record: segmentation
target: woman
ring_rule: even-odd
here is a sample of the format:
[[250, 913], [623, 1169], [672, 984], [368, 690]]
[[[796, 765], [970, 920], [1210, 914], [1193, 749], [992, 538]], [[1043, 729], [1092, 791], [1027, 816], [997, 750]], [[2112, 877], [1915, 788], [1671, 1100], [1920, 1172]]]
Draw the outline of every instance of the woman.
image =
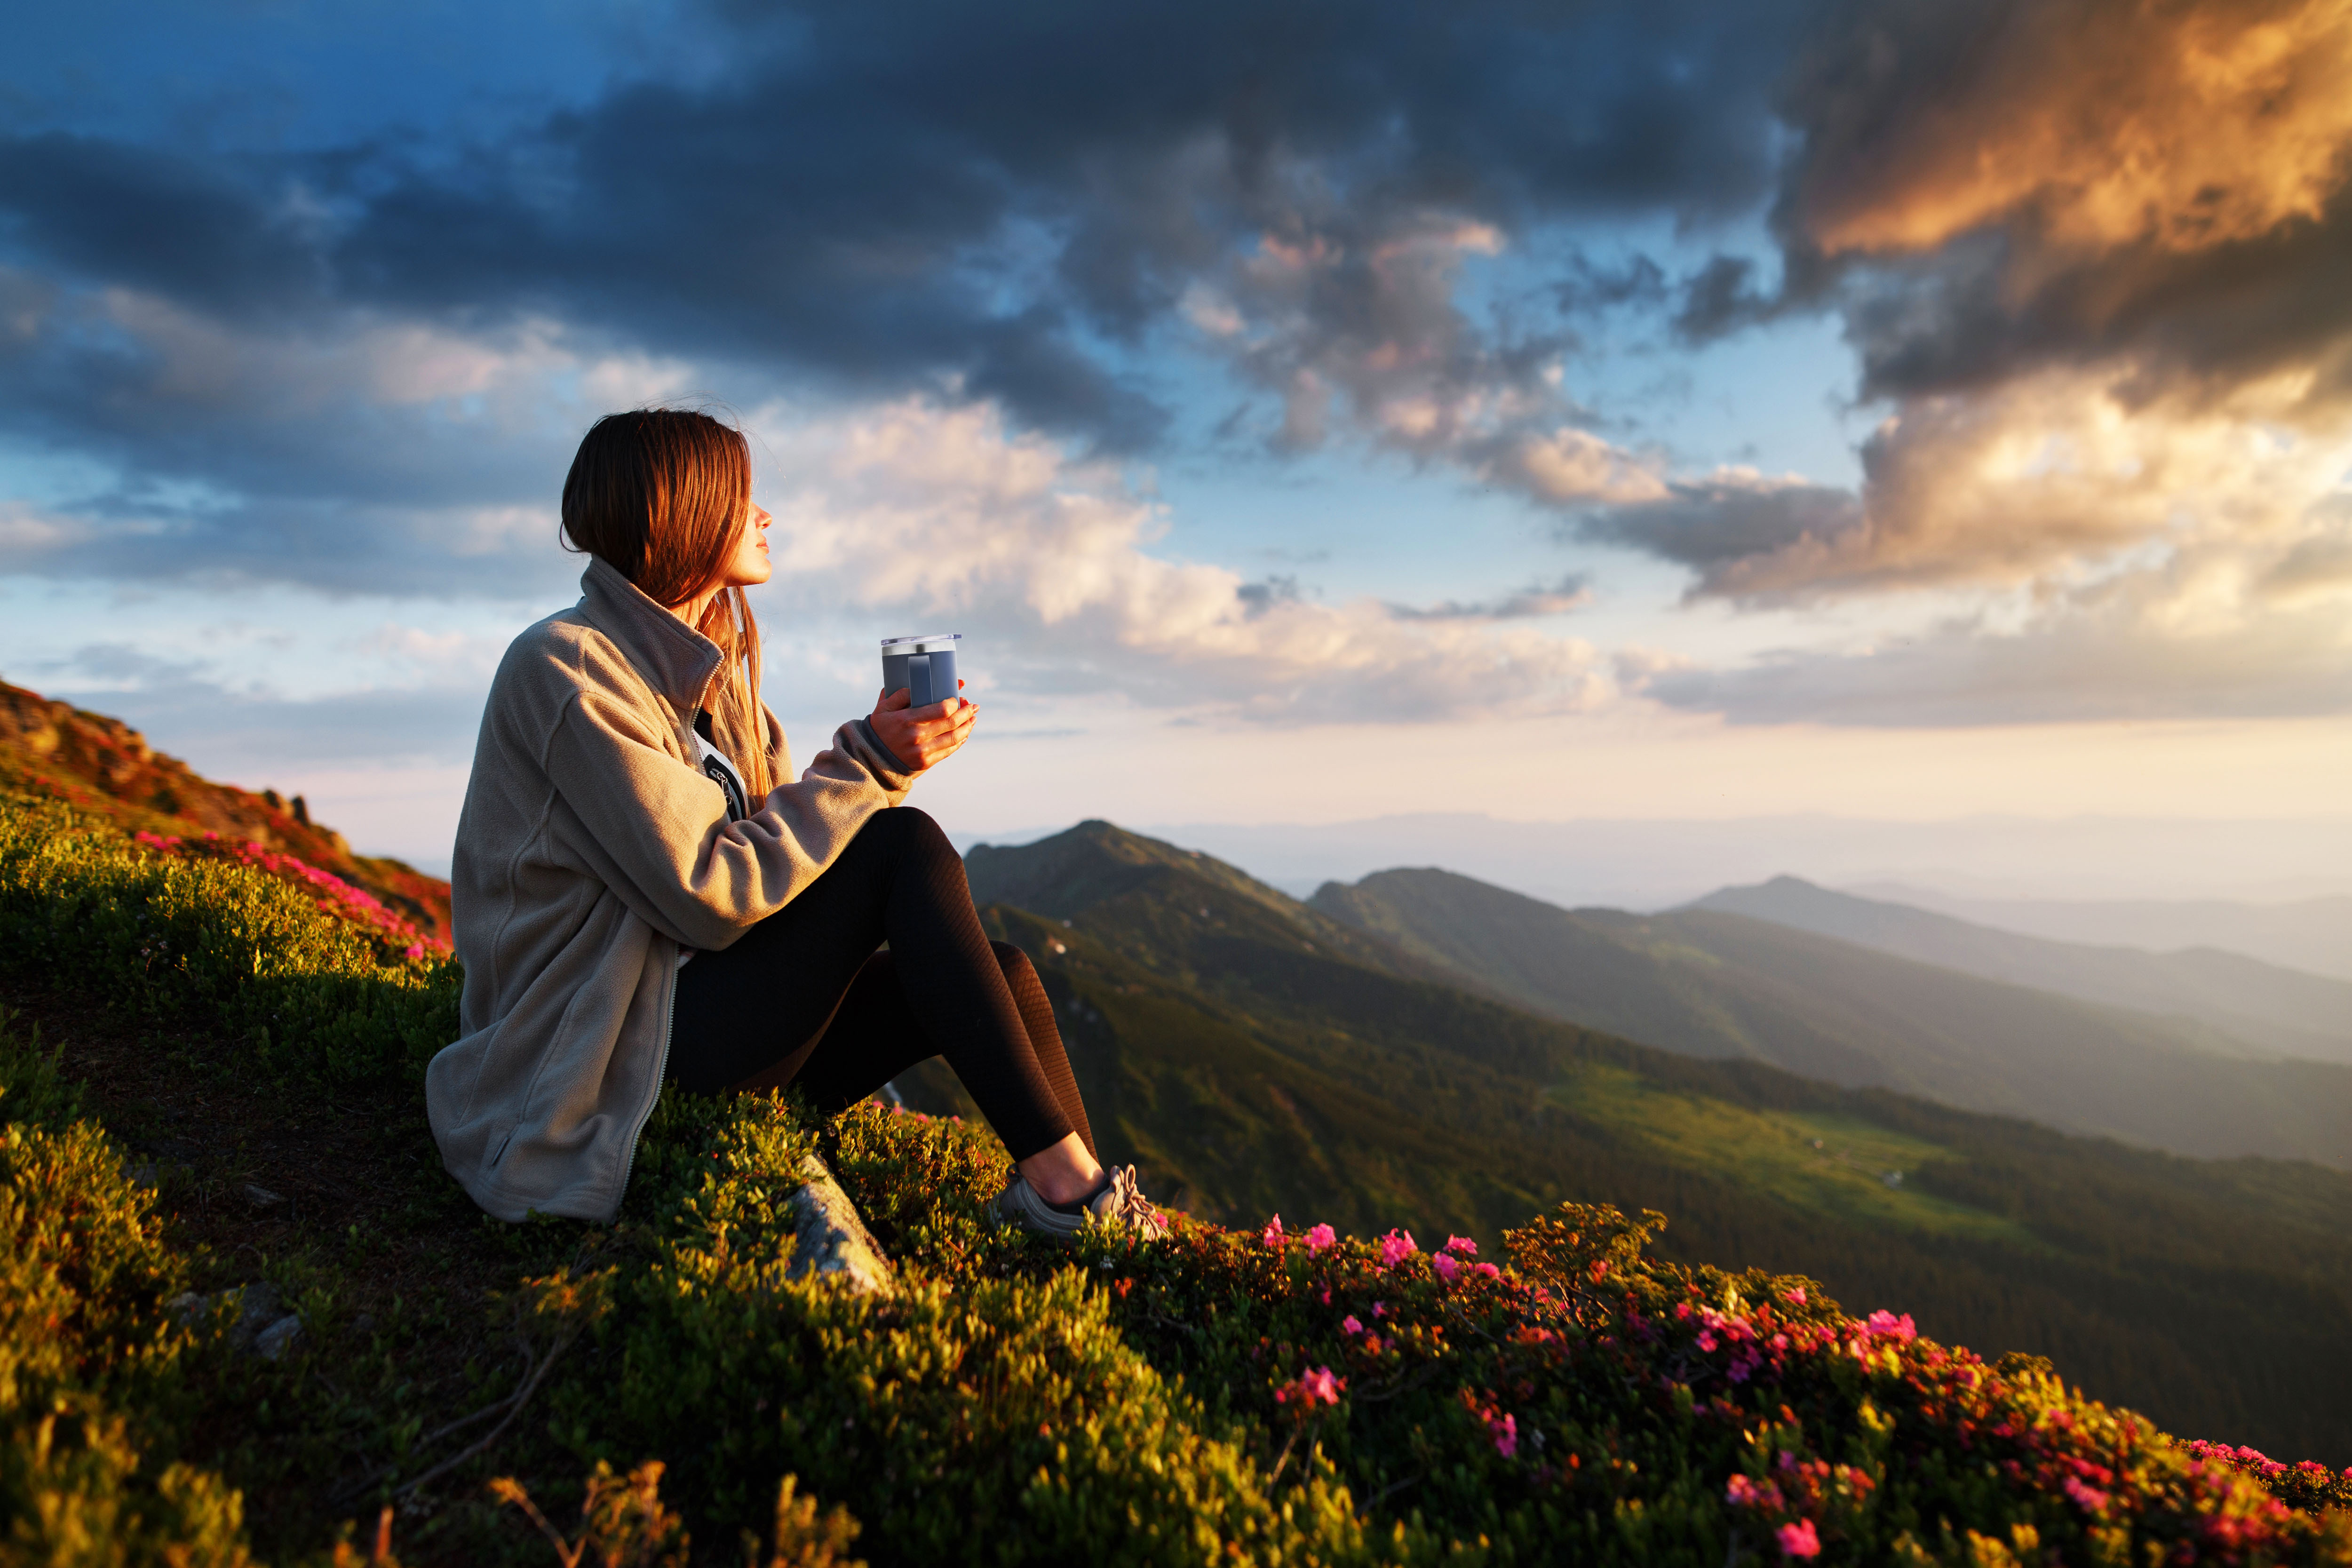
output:
[[957, 855], [930, 818], [900, 804], [917, 778], [969, 739], [977, 708], [957, 698], [912, 710], [907, 689], [883, 693], [870, 716], [844, 724], [795, 782], [782, 730], [760, 700], [761, 644], [742, 588], [769, 580], [768, 514], [751, 503], [749, 450], [742, 435], [701, 412], [649, 409], [602, 418], [584, 437], [562, 490], [562, 522], [571, 546], [590, 555], [580, 603], [528, 628], [508, 649], [489, 693], [456, 843], [452, 883], [456, 945], [466, 970], [459, 1038], [429, 1064], [427, 1110], [446, 1166], [485, 1210], [510, 1221], [534, 1212], [605, 1221], [619, 1209], [636, 1140], [666, 1079], [696, 1093], [795, 1088], [821, 1112], [837, 1113], [926, 1057], [944, 1054], [1015, 1157], [1016, 1173], [993, 1204], [997, 1220], [1067, 1239], [1090, 1221], [1158, 1234], [1162, 1225], [1127, 1169], [1103, 1169], [1044, 992], [1025, 955], [984, 937]]

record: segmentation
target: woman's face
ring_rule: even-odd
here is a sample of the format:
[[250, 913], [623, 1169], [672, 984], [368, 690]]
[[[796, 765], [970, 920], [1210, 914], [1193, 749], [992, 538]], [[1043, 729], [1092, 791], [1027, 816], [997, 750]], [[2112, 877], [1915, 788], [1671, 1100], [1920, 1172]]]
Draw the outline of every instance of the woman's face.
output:
[[773, 519], [767, 510], [754, 503], [751, 508], [749, 523], [740, 532], [735, 548], [723, 570], [720, 585], [724, 587], [740, 587], [761, 584], [771, 580], [772, 570], [766, 533]]

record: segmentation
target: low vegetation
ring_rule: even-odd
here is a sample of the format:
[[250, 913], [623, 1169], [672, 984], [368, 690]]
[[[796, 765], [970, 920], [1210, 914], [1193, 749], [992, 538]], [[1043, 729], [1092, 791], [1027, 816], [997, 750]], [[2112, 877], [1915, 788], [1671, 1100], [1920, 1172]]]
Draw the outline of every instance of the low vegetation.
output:
[[[1106, 1237], [1068, 1251], [988, 1229], [980, 1207], [1006, 1173], [1002, 1148], [972, 1124], [866, 1106], [828, 1122], [783, 1100], [662, 1100], [616, 1223], [502, 1226], [476, 1215], [424, 1152], [418, 1074], [454, 1026], [457, 973], [432, 954], [414, 958], [261, 867], [158, 854], [44, 801], [0, 802], [0, 979], [26, 1013], [0, 1025], [0, 1222], [10, 1239], [0, 1280], [0, 1563], [245, 1563], [1160, 1562], [1169, 1563], [1832, 1562], [2352, 1563], [2352, 1478], [2167, 1437], [2141, 1417], [2092, 1402], [2032, 1357], [1988, 1361], [1934, 1343], [1900, 1315], [1847, 1316], [1809, 1279], [1662, 1260], [1658, 1217], [1567, 1204], [1490, 1238], [1337, 1232], [1310, 1214], [1235, 1228], [1189, 1223], [1158, 1247]], [[894, 1289], [868, 1297], [793, 1276], [792, 1173], [807, 1150], [828, 1157], [897, 1265]], [[247, 1320], [263, 1288], [299, 1329], [263, 1353]]]
[[[1753, 1061], [1699, 1060], [1434, 984], [1407, 955], [1207, 858], [1093, 822], [1030, 846], [972, 851], [971, 880], [996, 929], [1037, 961], [1100, 1136], [1139, 1157], [1151, 1191], [1230, 1226], [1258, 1224], [1271, 1211], [1314, 1214], [1364, 1235], [1395, 1225], [1497, 1245], [1503, 1230], [1564, 1200], [1671, 1213], [1659, 1249], [1677, 1262], [1754, 1265], [1822, 1279], [1841, 1300], [1901, 1304], [1939, 1342], [2047, 1356], [2104, 1401], [2138, 1408], [2168, 1428], [2343, 1466], [2352, 1463], [2352, 1358], [2341, 1354], [2340, 1325], [2352, 1318], [2352, 1175], [2303, 1161], [2188, 1159], [1874, 1089], [1842, 1089]], [[955, 1106], [931, 1079], [905, 1088], [921, 1110]]]

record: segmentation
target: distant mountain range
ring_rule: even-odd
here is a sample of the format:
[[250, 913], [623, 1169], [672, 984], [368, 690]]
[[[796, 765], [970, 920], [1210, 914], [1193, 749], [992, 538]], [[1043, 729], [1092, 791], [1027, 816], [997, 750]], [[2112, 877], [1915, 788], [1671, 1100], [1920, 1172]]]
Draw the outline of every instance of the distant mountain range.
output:
[[[1215, 1220], [1255, 1226], [1278, 1210], [1294, 1229], [1323, 1219], [1361, 1234], [1405, 1225], [1425, 1241], [1454, 1230], [1483, 1239], [1564, 1197], [1666, 1211], [1673, 1255], [1811, 1273], [1852, 1309], [1897, 1304], [1946, 1340], [2051, 1355], [2095, 1393], [2146, 1409], [2175, 1429], [2229, 1434], [2267, 1448], [2352, 1464], [2352, 1362], [2339, 1355], [2338, 1327], [2352, 1312], [2352, 1176], [2306, 1163], [2189, 1160], [1890, 1092], [1811, 1081], [1727, 1047], [1706, 1060], [1556, 1017], [1497, 994], [1612, 994], [1726, 1045], [1783, 1029], [1832, 1060], [1944, 1063], [1956, 1085], [1976, 1061], [2032, 1083], [2016, 1041], [1975, 1036], [2076, 1020], [2076, 1035], [2037, 1036], [2048, 1051], [2089, 1037], [2128, 1076], [2164, 1059], [2234, 1071], [2275, 1065], [2201, 1053], [2158, 1021], [1951, 972], [1742, 916], [1697, 910], [1660, 921], [1561, 911], [1440, 873], [1387, 873], [1305, 905], [1213, 858], [1096, 822], [1019, 848], [974, 847], [966, 867], [991, 928], [1031, 953], [1054, 1001], [1105, 1152], [1139, 1161], [1153, 1194]], [[969, 1109], [950, 1076], [937, 1063], [900, 1082], [919, 1106]], [[1485, 954], [1489, 979], [1458, 980], [1461, 950]], [[1857, 994], [1874, 983], [1896, 987], [1892, 1004], [1864, 1010]], [[1403, 905], [1420, 912], [1376, 930], [1366, 913]], [[1906, 1017], [1916, 1011], [1935, 1026], [1906, 1047]], [[1469, 941], [1463, 922], [1481, 910], [1496, 921]], [[2352, 1069], [2311, 1064], [2330, 1089]], [[1496, 937], [1513, 931], [1521, 942], [1502, 963]]]
[[2272, 963], [2352, 981], [2352, 896], [2338, 895], [2263, 904], [2216, 900], [2064, 900], [1965, 898], [1904, 883], [1864, 884], [1846, 890], [1857, 896], [1905, 904], [2002, 930], [2068, 942], [2131, 947], [2156, 952], [2213, 948], [2252, 956]]
[[[2279, 1060], [2277, 1049], [2237, 1037], [2201, 1018], [2126, 1010], [1905, 957], [1764, 919], [1704, 907], [1645, 916], [1598, 910], [1570, 911], [1440, 869], [1395, 869], [1318, 890], [1310, 905], [1515, 1005], [1698, 1057], [1755, 1059], [1841, 1085], [1885, 1087], [1971, 1110], [2025, 1117], [2068, 1131], [2109, 1136], [2199, 1157], [2261, 1155], [2352, 1167], [2352, 1067], [2319, 1060]], [[2297, 975], [2307, 990], [2335, 983]], [[1801, 901], [1775, 895], [1775, 908]]]
[[1721, 889], [1688, 906], [1757, 918], [1965, 973], [2131, 1010], [2199, 1020], [2245, 1042], [2282, 1055], [2352, 1064], [2352, 982], [2304, 973], [2208, 946], [2156, 953], [2136, 947], [2051, 941], [1996, 929], [1901, 904], [1831, 891], [1792, 877], [1780, 877], [1761, 885]]

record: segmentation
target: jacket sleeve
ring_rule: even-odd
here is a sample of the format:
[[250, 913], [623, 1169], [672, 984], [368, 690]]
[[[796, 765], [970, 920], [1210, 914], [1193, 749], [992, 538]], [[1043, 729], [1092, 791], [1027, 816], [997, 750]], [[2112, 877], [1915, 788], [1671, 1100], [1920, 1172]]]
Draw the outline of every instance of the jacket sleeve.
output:
[[565, 705], [551, 733], [544, 764], [551, 783], [583, 830], [574, 847], [634, 910], [666, 934], [692, 948], [724, 949], [751, 925], [782, 907], [824, 872], [875, 813], [900, 803], [913, 782], [877, 744], [846, 723], [797, 780], [771, 791], [758, 813], [730, 825], [719, 787], [666, 747], [658, 717], [639, 705], [590, 689]]

